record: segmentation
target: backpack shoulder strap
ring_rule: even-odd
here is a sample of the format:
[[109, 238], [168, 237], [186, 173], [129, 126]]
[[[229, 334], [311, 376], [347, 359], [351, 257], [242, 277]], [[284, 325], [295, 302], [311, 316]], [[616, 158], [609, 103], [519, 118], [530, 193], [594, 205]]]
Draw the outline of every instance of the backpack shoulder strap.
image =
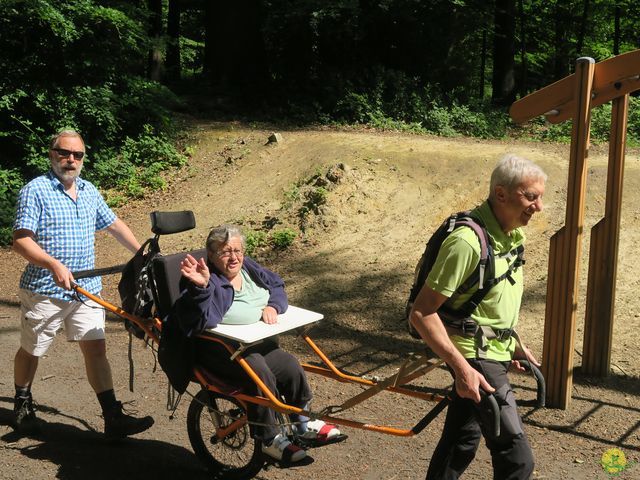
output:
[[463, 283], [458, 291], [466, 291], [477, 282], [481, 290], [485, 284], [485, 280], [491, 281], [494, 275], [493, 252], [488, 235], [487, 231], [481, 221], [472, 217], [468, 213], [456, 221], [456, 227], [461, 226], [465, 226], [471, 228], [477, 236], [480, 247], [480, 256], [478, 265], [473, 273]]
[[415, 269], [414, 280], [409, 296], [407, 306], [407, 314], [410, 309], [410, 307], [422, 288], [437, 256], [441, 245], [444, 240], [456, 227], [456, 221], [459, 216], [469, 212], [459, 212], [451, 215], [446, 219], [442, 223], [431, 236], [426, 243], [424, 251]]

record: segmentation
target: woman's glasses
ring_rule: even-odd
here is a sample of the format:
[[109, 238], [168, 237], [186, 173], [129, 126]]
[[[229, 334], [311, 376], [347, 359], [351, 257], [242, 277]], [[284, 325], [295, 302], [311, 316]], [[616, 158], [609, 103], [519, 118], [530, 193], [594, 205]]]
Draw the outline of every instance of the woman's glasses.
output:
[[238, 258], [243, 256], [244, 254], [243, 250], [237, 249], [229, 249], [227, 250], [220, 250], [216, 252], [216, 255], [221, 258], [229, 258], [233, 255], [234, 255]]

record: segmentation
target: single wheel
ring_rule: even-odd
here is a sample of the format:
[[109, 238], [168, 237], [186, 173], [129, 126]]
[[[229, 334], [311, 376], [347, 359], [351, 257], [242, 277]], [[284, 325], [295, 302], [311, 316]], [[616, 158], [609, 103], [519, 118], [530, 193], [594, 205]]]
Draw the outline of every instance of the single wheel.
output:
[[187, 417], [187, 428], [190, 442], [196, 455], [216, 479], [246, 479], [253, 478], [263, 467], [264, 461], [260, 446], [260, 442], [251, 437], [249, 425], [246, 423], [219, 440], [216, 434], [217, 429], [227, 427], [237, 419], [246, 415], [245, 407], [236, 399], [206, 390], [201, 390], [194, 398], [189, 407]]

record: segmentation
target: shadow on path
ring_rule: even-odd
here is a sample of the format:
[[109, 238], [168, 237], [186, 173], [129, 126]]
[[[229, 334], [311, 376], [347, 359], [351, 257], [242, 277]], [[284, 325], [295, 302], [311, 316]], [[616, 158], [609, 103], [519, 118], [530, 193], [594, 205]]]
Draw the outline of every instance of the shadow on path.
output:
[[[156, 440], [130, 438], [116, 442], [105, 441], [101, 433], [92, 430], [85, 421], [50, 408], [40, 405], [38, 410], [44, 413], [51, 413], [53, 418], [58, 415], [78, 422], [89, 429], [84, 429], [67, 423], [53, 422], [43, 422], [40, 433], [29, 435], [25, 443], [25, 437], [12, 431], [0, 437], [4, 449], [18, 451], [27, 458], [51, 463], [59, 466], [56, 478], [68, 480], [108, 480], [129, 478], [134, 479], [152, 478], [156, 479], [175, 478], [188, 478], [194, 480], [209, 478], [192, 452], [185, 448]], [[12, 410], [0, 407], [0, 424], [9, 426]], [[11, 403], [12, 399], [0, 396], [1, 401]]]

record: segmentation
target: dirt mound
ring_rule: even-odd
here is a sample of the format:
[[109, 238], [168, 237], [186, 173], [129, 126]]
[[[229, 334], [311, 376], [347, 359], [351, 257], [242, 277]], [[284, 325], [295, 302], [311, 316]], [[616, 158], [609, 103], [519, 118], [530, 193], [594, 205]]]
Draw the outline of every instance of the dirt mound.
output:
[[[337, 365], [355, 374], [385, 376], [395, 371], [407, 352], [421, 350], [421, 344], [409, 336], [401, 319], [415, 264], [431, 231], [451, 212], [472, 207], [485, 199], [491, 168], [502, 154], [512, 151], [538, 162], [549, 174], [544, 210], [527, 228], [526, 288], [520, 330], [530, 346], [541, 358], [549, 237], [564, 223], [568, 146], [441, 138], [362, 131], [310, 130], [280, 131], [283, 141], [268, 143], [270, 132], [233, 124], [202, 124], [194, 134], [194, 155], [189, 165], [171, 177], [168, 188], [140, 202], [132, 202], [118, 210], [140, 239], [148, 237], [150, 210], [193, 210], [198, 224], [195, 230], [163, 238], [161, 244], [166, 253], [201, 247], [211, 226], [228, 221], [268, 235], [283, 228], [299, 233], [289, 249], [257, 248], [257, 257], [284, 276], [292, 303], [324, 313], [325, 319], [312, 335]], [[0, 274], [0, 360], [5, 365], [0, 382], [5, 393], [0, 404], [3, 457], [0, 478], [23, 478], [26, 471], [37, 478], [122, 478], [166, 478], [176, 471], [194, 478], [205, 478], [191, 452], [185, 429], [186, 401], [180, 406], [173, 421], [163, 412], [166, 384], [162, 372], [153, 372], [154, 360], [149, 350], [134, 342], [136, 393], [127, 393], [126, 337], [119, 322], [110, 321], [108, 345], [120, 396], [137, 400], [140, 411], [155, 412], [156, 426], [122, 448], [102, 445], [99, 436], [90, 431], [101, 427], [97, 404], [84, 377], [78, 348], [59, 338], [48, 356], [41, 361], [34, 393], [51, 428], [43, 439], [14, 439], [6, 426], [12, 393], [11, 363], [18, 344], [16, 284], [24, 261], [5, 249], [0, 254], [5, 267]], [[567, 411], [534, 409], [534, 384], [529, 377], [515, 377], [522, 414], [537, 457], [536, 478], [606, 478], [599, 462], [604, 452], [613, 445], [623, 450], [629, 461], [638, 461], [640, 412], [640, 361], [631, 353], [638, 343], [639, 308], [636, 246], [640, 239], [640, 208], [634, 198], [640, 186], [638, 152], [627, 155], [613, 352], [614, 376], [606, 380], [576, 378], [572, 407]], [[312, 451], [314, 464], [285, 470], [271, 468], [260, 475], [262, 479], [324, 478], [329, 471], [337, 479], [422, 479], [441, 426], [443, 415], [421, 435], [407, 439], [349, 429], [348, 442]], [[420, 419], [430, 405], [384, 392], [348, 414], [360, 420], [408, 428]], [[607, 149], [593, 147], [589, 159], [587, 229], [603, 216]], [[359, 389], [312, 376], [317, 406], [339, 403]], [[110, 237], [98, 236], [98, 265], [104, 266], [122, 262], [128, 255]], [[490, 478], [489, 456], [483, 448], [465, 478]], [[424, 380], [424, 387], [446, 388], [451, 380], [441, 369]], [[313, 358], [298, 340], [286, 336], [284, 345], [307, 361]], [[584, 299], [579, 301], [576, 362], [579, 366]], [[105, 279], [105, 298], [116, 299], [115, 278]], [[118, 464], [106, 460], [106, 454], [118, 454]], [[586, 284], [586, 263], [583, 259], [582, 293]], [[143, 469], [133, 459], [145, 457]], [[96, 472], [92, 465], [101, 463], [103, 472]], [[639, 471], [630, 467], [629, 478]]]

